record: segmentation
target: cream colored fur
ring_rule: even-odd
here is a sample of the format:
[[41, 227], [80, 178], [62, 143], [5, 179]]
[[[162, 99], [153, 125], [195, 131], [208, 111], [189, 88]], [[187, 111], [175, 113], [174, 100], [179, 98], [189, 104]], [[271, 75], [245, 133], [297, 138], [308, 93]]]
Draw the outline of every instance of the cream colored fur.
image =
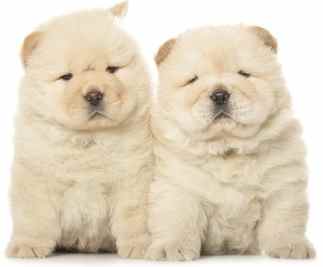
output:
[[[174, 44], [161, 47], [162, 56], [158, 56], [160, 82], [158, 98], [155, 104], [152, 121], [155, 140], [156, 171], [150, 194], [150, 210], [149, 227], [152, 234], [152, 243], [146, 255], [148, 259], [187, 260], [197, 259], [201, 254], [257, 254], [264, 251], [268, 256], [288, 258], [309, 258], [314, 256], [315, 252], [305, 235], [308, 207], [306, 195], [307, 173], [306, 169], [304, 145], [301, 139], [300, 126], [291, 113], [290, 100], [275, 53], [277, 47], [274, 39], [266, 30], [240, 25], [201, 28], [187, 32], [179, 36]], [[231, 93], [230, 100], [231, 118], [215, 119], [214, 106], [209, 95], [219, 86], [225, 87]], [[246, 78], [239, 74], [240, 69], [252, 75]]]
[[[146, 67], [135, 43], [118, 25], [115, 16], [124, 15], [126, 4], [107, 10], [89, 10], [56, 18], [38, 28], [37, 33], [26, 39], [22, 54], [26, 69], [26, 74], [22, 81], [20, 92], [20, 102], [17, 117], [15, 143], [15, 156], [11, 189], [11, 199], [13, 223], [13, 234], [7, 252], [10, 257], [44, 257], [49, 255], [57, 248], [87, 252], [107, 251], [115, 252], [124, 257], [142, 257], [149, 242], [149, 236], [147, 232], [147, 197], [152, 171], [152, 154], [151, 135], [149, 127], [149, 108], [150, 82]], [[104, 94], [102, 115], [89, 114], [89, 105], [83, 97], [94, 88], [98, 88]], [[66, 81], [58, 78], [67, 73], [73, 73], [73, 79]], [[110, 73], [105, 69], [109, 66], [121, 67], [114, 73]]]

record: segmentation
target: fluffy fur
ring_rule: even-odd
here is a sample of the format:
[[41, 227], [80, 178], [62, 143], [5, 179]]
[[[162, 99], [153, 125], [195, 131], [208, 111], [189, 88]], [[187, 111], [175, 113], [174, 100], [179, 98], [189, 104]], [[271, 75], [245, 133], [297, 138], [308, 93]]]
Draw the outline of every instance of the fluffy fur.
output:
[[[307, 173], [304, 158], [304, 150], [299, 123], [291, 115], [290, 100], [276, 56], [277, 43], [269, 32], [262, 28], [239, 25], [201, 28], [187, 32], [168, 42], [160, 50], [156, 58], [159, 65], [160, 87], [152, 118], [153, 132], [155, 137], [156, 173], [151, 190], [149, 228], [152, 234], [152, 243], [146, 255], [149, 259], [186, 260], [197, 259], [201, 254], [257, 254], [264, 251], [268, 256], [288, 258], [309, 258], [314, 256], [314, 250], [304, 235], [307, 218], [308, 206], [306, 196]], [[231, 95], [226, 116], [218, 116], [210, 95], [218, 88], [225, 88]]]
[[[118, 25], [115, 17], [125, 14], [126, 4], [121, 4], [109, 10], [90, 10], [59, 17], [40, 27], [26, 39], [22, 53], [23, 61], [26, 67], [26, 74], [22, 81], [15, 142], [15, 156], [11, 189], [11, 197], [13, 224], [13, 235], [7, 251], [8, 255], [14, 257], [46, 257], [57, 248], [87, 252], [107, 251], [112, 252], [118, 251], [119, 255], [126, 257], [142, 257], [149, 242], [146, 219], [148, 190], [152, 173], [152, 154], [151, 135], [149, 127], [149, 97], [150, 83], [146, 67], [135, 43]], [[86, 95], [93, 88], [100, 91], [104, 96], [99, 109], [94, 110], [85, 99]], [[61, 77], [69, 72], [74, 76], [68, 81]]]

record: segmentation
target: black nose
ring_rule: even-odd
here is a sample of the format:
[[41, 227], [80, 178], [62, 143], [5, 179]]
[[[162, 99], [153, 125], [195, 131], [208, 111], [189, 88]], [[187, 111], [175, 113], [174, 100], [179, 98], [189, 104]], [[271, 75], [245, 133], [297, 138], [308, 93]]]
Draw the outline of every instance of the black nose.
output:
[[224, 89], [216, 89], [210, 96], [211, 100], [217, 105], [223, 105], [227, 104], [230, 97], [230, 93]]
[[94, 90], [90, 90], [84, 97], [87, 102], [89, 102], [92, 106], [96, 106], [99, 105], [102, 100], [104, 96], [104, 94], [98, 90], [96, 89], [92, 89]]

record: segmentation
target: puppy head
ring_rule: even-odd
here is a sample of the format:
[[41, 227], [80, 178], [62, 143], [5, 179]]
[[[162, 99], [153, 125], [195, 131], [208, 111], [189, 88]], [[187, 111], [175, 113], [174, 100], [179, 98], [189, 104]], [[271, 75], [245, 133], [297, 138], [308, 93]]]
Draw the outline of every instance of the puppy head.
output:
[[128, 120], [134, 112], [136, 108], [145, 106], [148, 98], [149, 79], [142, 59], [134, 41], [116, 24], [116, 18], [124, 15], [127, 7], [125, 2], [107, 10], [95, 10], [85, 11], [57, 18], [44, 25], [25, 39], [21, 55], [26, 71], [26, 75], [23, 81], [23, 95], [22, 99], [26, 105], [39, 115], [48, 120], [52, 120], [70, 129], [87, 130], [113, 127]]
[[240, 26], [226, 26], [203, 28], [187, 32], [174, 39], [169, 40], [160, 49], [155, 59], [159, 69], [160, 79], [160, 89], [159, 93], [160, 105], [169, 118], [175, 121], [183, 130], [197, 138], [211, 138], [218, 136], [231, 134], [237, 137], [245, 137], [256, 133], [263, 124], [278, 110], [289, 105], [289, 98], [284, 85], [279, 64], [276, 59], [277, 43], [273, 36], [265, 29], [258, 27]]

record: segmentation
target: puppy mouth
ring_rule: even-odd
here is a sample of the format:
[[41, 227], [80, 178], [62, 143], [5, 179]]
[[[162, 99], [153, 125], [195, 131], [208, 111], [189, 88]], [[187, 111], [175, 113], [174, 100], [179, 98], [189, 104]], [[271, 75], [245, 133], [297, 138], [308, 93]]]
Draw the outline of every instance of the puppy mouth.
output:
[[92, 110], [89, 112], [88, 121], [91, 121], [101, 119], [107, 119], [112, 120], [111, 118], [106, 111], [98, 109], [94, 109], [96, 110]]
[[223, 119], [229, 119], [234, 121], [233, 117], [231, 113], [228, 109], [224, 108], [220, 108], [216, 110], [215, 109], [214, 116], [214, 121], [217, 121]]
[[214, 117], [214, 120], [218, 120], [227, 118], [230, 119], [231, 119], [231, 115], [230, 114], [223, 111], [216, 113]]

